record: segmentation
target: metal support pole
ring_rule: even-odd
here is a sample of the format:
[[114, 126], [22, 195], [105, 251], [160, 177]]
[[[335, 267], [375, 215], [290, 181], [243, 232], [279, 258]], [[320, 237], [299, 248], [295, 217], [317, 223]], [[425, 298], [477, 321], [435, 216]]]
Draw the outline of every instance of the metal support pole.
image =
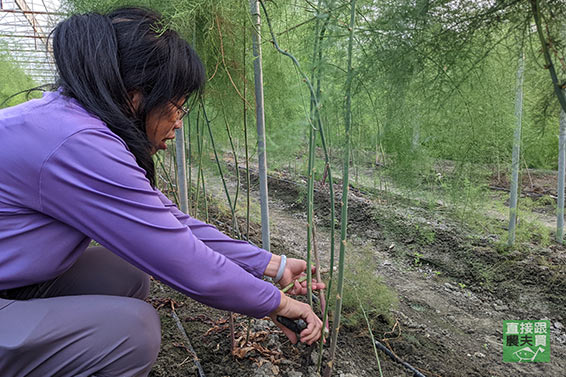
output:
[[176, 151], [177, 173], [178, 180], [177, 185], [178, 185], [179, 201], [180, 208], [183, 213], [188, 213], [188, 196], [186, 174], [186, 157], [185, 150], [184, 133], [183, 128], [175, 129]]
[[556, 241], [561, 244], [563, 243], [564, 217], [565, 174], [566, 164], [565, 165], [566, 151], [566, 113], [561, 109], [560, 119], [559, 144], [558, 178], [557, 191], [557, 218]]
[[262, 248], [268, 251], [270, 250], [269, 213], [268, 202], [267, 169], [265, 125], [264, 104], [263, 81], [262, 63], [261, 40], [260, 30], [261, 22], [258, 0], [250, 0], [250, 11], [253, 23], [252, 36], [254, 63], [254, 76], [256, 107], [258, 154], [260, 188], [261, 219], [262, 227]]
[[520, 150], [521, 139], [522, 117], [523, 87], [524, 59], [524, 55], [521, 50], [519, 61], [519, 65], [517, 73], [517, 87], [515, 103], [515, 110], [516, 126], [514, 134], [512, 157], [512, 174], [510, 198], [509, 211], [509, 230], [508, 245], [512, 247], [515, 241], [517, 216], [517, 208], [519, 180]]

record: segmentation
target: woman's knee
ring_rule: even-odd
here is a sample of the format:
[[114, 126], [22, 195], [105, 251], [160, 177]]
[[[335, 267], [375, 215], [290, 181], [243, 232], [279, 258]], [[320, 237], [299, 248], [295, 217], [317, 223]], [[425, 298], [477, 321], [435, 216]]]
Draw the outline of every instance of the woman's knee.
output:
[[161, 337], [161, 331], [159, 315], [155, 309], [149, 304], [145, 302], [136, 300], [131, 306], [131, 313], [123, 319], [128, 322], [128, 326], [131, 330], [129, 335], [136, 346], [136, 348], [145, 348], [144, 352], [157, 355], [160, 347]]
[[136, 277], [134, 281], [136, 282], [135, 287], [138, 289], [135, 289], [130, 297], [136, 298], [144, 300], [149, 296], [150, 286], [150, 282], [149, 275], [142, 271], [136, 268], [137, 272]]
[[159, 352], [161, 341], [160, 319], [155, 309], [149, 304], [140, 300], [133, 300], [124, 307], [124, 313], [118, 313], [117, 320], [122, 323], [114, 324], [123, 330], [124, 341], [121, 352], [120, 361], [112, 367], [114, 374], [109, 375], [130, 375], [135, 376], [142, 375], [147, 375], [155, 361]]

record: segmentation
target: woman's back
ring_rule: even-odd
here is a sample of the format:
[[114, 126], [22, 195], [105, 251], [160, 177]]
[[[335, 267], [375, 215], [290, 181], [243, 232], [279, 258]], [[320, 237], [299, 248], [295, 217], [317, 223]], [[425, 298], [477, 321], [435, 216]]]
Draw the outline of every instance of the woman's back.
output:
[[[64, 202], [66, 196], [61, 192], [51, 192], [42, 185], [41, 175], [42, 169], [61, 144], [71, 137], [80, 137], [85, 130], [100, 133], [109, 138], [113, 137], [118, 140], [101, 121], [90, 115], [73, 100], [63, 96], [58, 92], [46, 92], [43, 98], [31, 101], [9, 108], [0, 110], [0, 162], [0, 210], [0, 290], [31, 284], [51, 279], [67, 269], [88, 245], [90, 239], [72, 227], [42, 212], [41, 196], [47, 195]], [[89, 158], [89, 156], [77, 155], [76, 159]]]

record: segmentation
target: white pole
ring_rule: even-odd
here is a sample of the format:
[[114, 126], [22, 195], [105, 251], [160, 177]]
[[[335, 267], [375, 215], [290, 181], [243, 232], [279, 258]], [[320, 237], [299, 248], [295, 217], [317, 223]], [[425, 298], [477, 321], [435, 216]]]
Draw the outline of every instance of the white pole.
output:
[[258, 149], [258, 155], [260, 190], [261, 217], [262, 229], [262, 247], [269, 252], [270, 249], [269, 212], [268, 201], [267, 168], [265, 126], [264, 101], [261, 42], [261, 37], [260, 33], [261, 21], [259, 9], [259, 0], [250, 0], [250, 11], [253, 23], [252, 36], [254, 63], [254, 75], [256, 108], [257, 129]]
[[508, 245], [512, 246], [515, 241], [517, 214], [518, 186], [518, 180], [520, 160], [520, 148], [521, 138], [522, 116], [523, 86], [524, 58], [524, 53], [521, 51], [519, 59], [519, 65], [517, 73], [517, 87], [515, 103], [515, 108], [516, 126], [514, 136], [512, 158], [512, 178], [510, 195], [509, 214], [509, 234]]
[[557, 218], [556, 241], [561, 244], [563, 243], [564, 213], [565, 166], [566, 148], [566, 113], [561, 109], [560, 121], [559, 142], [558, 180], [557, 185]]
[[186, 158], [184, 137], [184, 133], [183, 128], [175, 129], [176, 149], [177, 177], [177, 181], [179, 197], [179, 201], [181, 211], [188, 214], [188, 196], [186, 176]]

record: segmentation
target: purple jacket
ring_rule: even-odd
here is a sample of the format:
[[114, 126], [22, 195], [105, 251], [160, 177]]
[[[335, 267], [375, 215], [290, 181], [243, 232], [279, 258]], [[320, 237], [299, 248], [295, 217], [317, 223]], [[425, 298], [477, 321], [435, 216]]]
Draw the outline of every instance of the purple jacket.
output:
[[132, 264], [198, 301], [217, 308], [243, 313], [259, 318], [277, 309], [281, 295], [276, 287], [260, 279], [271, 257], [270, 253], [245, 242], [231, 239], [212, 226], [201, 222], [183, 213], [160, 192], [152, 187], [122, 139], [109, 130], [103, 122], [89, 114], [74, 100], [55, 92], [48, 92], [42, 98], [0, 111], [0, 290], [23, 286], [52, 279], [70, 267], [93, 239]]

